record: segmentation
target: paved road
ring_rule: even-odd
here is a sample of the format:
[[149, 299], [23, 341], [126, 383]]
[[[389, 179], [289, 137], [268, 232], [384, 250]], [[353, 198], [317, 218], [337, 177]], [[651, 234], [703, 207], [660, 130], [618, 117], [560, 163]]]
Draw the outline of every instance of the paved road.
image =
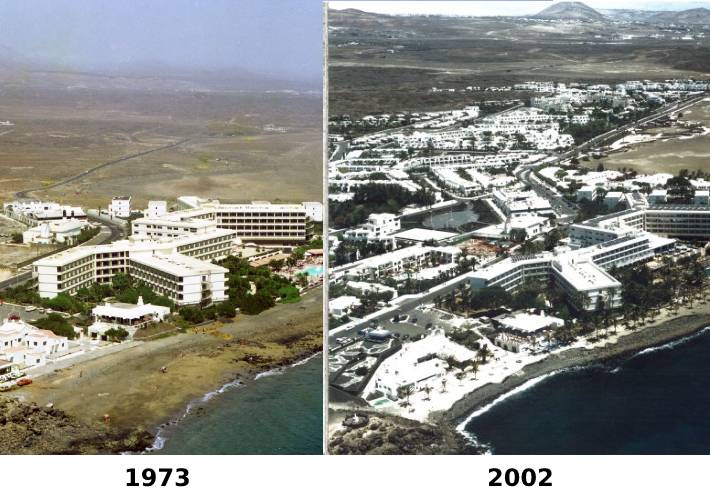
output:
[[349, 141], [341, 141], [336, 143], [336, 148], [328, 161], [336, 161], [344, 159], [347, 154], [349, 150]]
[[183, 139], [177, 142], [148, 150], [120, 157], [90, 168], [81, 173], [69, 177], [49, 185], [22, 191], [15, 193], [15, 198], [29, 198], [31, 193], [48, 190], [79, 180], [100, 170], [113, 165], [132, 159], [140, 157], [159, 151], [176, 147], [189, 141], [191, 139]]
[[[616, 138], [627, 133], [631, 129], [672, 113], [680, 111], [703, 100], [707, 95], [703, 94], [683, 102], [678, 102], [666, 105], [651, 115], [601, 134], [556, 156], [555, 160], [543, 163], [556, 164], [563, 160], [576, 156], [581, 152], [590, 147]], [[519, 170], [517, 175], [520, 180], [531, 188], [539, 195], [548, 200], [555, 210], [566, 218], [574, 219], [578, 211], [574, 205], [563, 198], [557, 191], [534, 179], [532, 175], [532, 168], [542, 165], [538, 164], [524, 167]]]

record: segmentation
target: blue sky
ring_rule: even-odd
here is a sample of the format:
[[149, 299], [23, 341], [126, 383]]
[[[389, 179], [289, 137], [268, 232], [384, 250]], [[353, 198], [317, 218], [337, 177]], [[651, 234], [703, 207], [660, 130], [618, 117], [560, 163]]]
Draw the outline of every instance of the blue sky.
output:
[[[398, 15], [417, 14], [432, 14], [478, 16], [509, 15], [523, 15], [534, 14], [554, 3], [558, 3], [563, 0], [547, 1], [517, 1], [513, 0], [495, 1], [403, 1], [329, 1], [330, 8], [338, 9], [353, 8], [369, 12], [373, 12]], [[581, 0], [592, 8], [609, 9], [618, 8], [652, 10], [682, 10], [691, 8], [702, 7], [710, 8], [710, 1], [704, 1], [681, 0], [672, 2], [664, 1], [626, 0], [622, 2], [618, 0], [593, 0], [587, 1]]]
[[258, 73], [281, 77], [320, 78], [322, 59], [322, 4], [317, 0], [295, 2], [285, 0], [12, 0], [0, 2], [0, 56], [10, 56], [80, 69], [103, 69], [156, 63], [182, 68], [202, 69], [243, 68]]

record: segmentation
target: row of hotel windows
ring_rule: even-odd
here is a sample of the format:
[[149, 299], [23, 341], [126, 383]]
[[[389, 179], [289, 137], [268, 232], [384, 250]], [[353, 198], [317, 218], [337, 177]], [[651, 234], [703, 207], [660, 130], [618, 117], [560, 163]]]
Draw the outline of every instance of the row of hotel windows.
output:
[[216, 214], [217, 218], [243, 218], [248, 217], [257, 218], [280, 217], [284, 217], [305, 218], [305, 212], [218, 212]]

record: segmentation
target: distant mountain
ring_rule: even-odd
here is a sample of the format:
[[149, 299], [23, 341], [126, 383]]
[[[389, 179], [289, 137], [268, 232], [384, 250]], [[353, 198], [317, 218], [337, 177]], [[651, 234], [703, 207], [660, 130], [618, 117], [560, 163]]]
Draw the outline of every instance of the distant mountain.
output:
[[710, 9], [704, 8], [695, 8], [681, 11], [671, 11], [659, 12], [655, 14], [648, 19], [648, 22], [659, 24], [697, 25], [710, 25]]
[[569, 20], [592, 21], [602, 21], [606, 19], [604, 15], [581, 2], [559, 2], [547, 8], [535, 15], [530, 17], [539, 19], [554, 20]]

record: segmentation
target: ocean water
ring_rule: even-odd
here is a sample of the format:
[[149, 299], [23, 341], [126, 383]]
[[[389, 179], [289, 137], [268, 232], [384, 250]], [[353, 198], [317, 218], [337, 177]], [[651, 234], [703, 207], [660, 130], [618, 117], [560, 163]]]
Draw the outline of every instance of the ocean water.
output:
[[160, 454], [321, 454], [323, 438], [322, 381], [322, 355], [317, 356], [284, 370], [264, 373], [254, 381], [247, 384], [233, 383], [192, 403], [179, 423], [168, 427], [159, 434], [154, 452]]
[[492, 454], [709, 454], [710, 448], [710, 327], [691, 336], [662, 346], [641, 351], [626, 360], [611, 364], [568, 370], [528, 383], [528, 387], [476, 412], [463, 426], [468, 435], [489, 446]]

